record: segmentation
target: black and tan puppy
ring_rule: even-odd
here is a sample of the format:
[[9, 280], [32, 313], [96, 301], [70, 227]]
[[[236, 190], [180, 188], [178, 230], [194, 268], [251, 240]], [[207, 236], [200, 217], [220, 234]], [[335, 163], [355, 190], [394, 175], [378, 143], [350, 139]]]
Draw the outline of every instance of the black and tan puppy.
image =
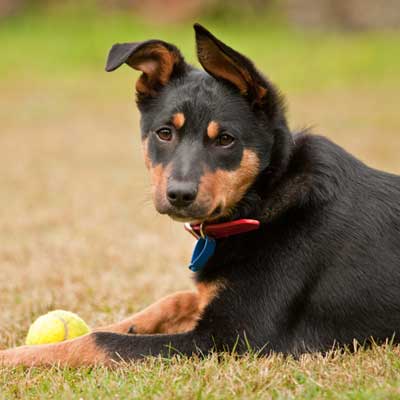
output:
[[397, 335], [400, 325], [400, 177], [371, 169], [325, 138], [304, 133], [294, 134], [289, 130], [281, 97], [274, 87], [248, 59], [217, 39], [201, 26], [195, 25], [198, 58], [205, 72], [187, 65], [177, 47], [159, 40], [114, 45], [109, 54], [106, 70], [111, 71], [125, 63], [143, 72], [136, 85], [138, 106], [142, 116], [141, 123], [145, 162], [151, 174], [155, 206], [159, 212], [178, 220], [211, 225], [248, 218], [260, 221], [259, 229], [216, 240], [215, 252], [202, 269], [195, 273], [198, 292], [182, 292], [169, 296], [123, 322], [74, 340], [52, 345], [18, 348], [0, 352], [0, 363], [33, 365], [57, 363], [78, 365], [137, 359], [147, 355], [194, 354], [235, 348], [240, 354], [250, 346], [266, 354], [273, 351], [291, 354], [329, 349], [335, 345], [351, 344], [355, 339], [363, 343], [372, 338], [379, 342]]

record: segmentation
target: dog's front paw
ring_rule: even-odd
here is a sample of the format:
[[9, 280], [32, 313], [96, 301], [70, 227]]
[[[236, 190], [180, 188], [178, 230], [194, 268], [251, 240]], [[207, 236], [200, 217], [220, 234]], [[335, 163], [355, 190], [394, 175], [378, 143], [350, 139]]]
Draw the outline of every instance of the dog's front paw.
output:
[[26, 365], [26, 366], [30, 365], [29, 360], [27, 348], [29, 346], [24, 346], [20, 347], [4, 350], [0, 351], [0, 366], [6, 366], [11, 367], [21, 365]]
[[10, 366], [8, 367], [23, 366], [30, 367], [34, 366], [41, 365], [44, 358], [49, 345], [25, 345], [1, 351], [0, 352], [0, 366]]

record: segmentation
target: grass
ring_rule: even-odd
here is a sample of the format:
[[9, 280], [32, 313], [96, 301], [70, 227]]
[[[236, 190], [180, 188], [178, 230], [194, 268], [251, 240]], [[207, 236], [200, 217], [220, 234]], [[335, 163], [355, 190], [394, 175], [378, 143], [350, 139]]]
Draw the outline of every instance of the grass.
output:
[[[200, 19], [204, 24], [237, 48], [245, 52], [260, 65], [266, 68], [267, 73], [286, 88], [302, 90], [309, 88], [316, 89], [338, 87], [344, 88], [350, 83], [369, 85], [372, 78], [376, 83], [399, 84], [400, 55], [398, 51], [399, 32], [355, 33], [351, 35], [338, 32], [305, 32], [282, 26], [272, 18], [255, 19], [243, 17], [242, 19], [226, 20], [223, 24], [214, 20]], [[80, 12], [70, 10], [65, 14], [54, 12], [44, 17], [41, 13], [3, 22], [0, 28], [0, 38], [3, 44], [2, 61], [0, 73], [20, 79], [41, 76], [46, 80], [53, 79], [58, 81], [64, 76], [101, 74], [108, 49], [114, 42], [144, 40], [150, 38], [160, 38], [178, 44], [190, 62], [196, 62], [193, 41], [194, 35], [191, 24], [155, 25], [147, 24], [134, 16], [115, 13], [106, 15]]]
[[230, 399], [234, 398], [253, 399], [280, 399], [297, 398], [316, 399], [320, 398], [335, 399], [396, 399], [400, 398], [399, 351], [389, 347], [383, 350], [377, 348], [352, 354], [341, 355], [333, 353], [323, 357], [319, 355], [306, 356], [299, 360], [274, 356], [267, 359], [258, 359], [251, 355], [238, 359], [228, 355], [218, 359], [215, 355], [202, 360], [197, 359], [177, 358], [170, 360], [160, 360], [155, 358], [111, 371], [103, 368], [83, 369], [78, 370], [53, 368], [45, 370], [33, 369], [27, 372], [20, 370], [5, 373], [1, 376], [0, 381], [7, 382], [8, 391], [6, 399], [12, 395], [26, 399], [67, 399], [71, 398], [94, 399], [104, 398], [173, 399]]
[[[192, 286], [187, 266], [193, 242], [180, 225], [156, 214], [150, 200], [146, 173], [142, 164], [138, 131], [138, 116], [132, 101], [134, 74], [128, 67], [109, 75], [102, 72], [106, 53], [113, 42], [158, 37], [177, 43], [190, 61], [194, 61], [193, 33], [189, 26], [152, 26], [127, 15], [112, 14], [108, 16], [68, 11], [66, 15], [55, 12], [45, 15], [38, 13], [4, 21], [0, 26], [0, 40], [2, 44], [0, 119], [0, 341], [0, 348], [21, 344], [32, 320], [49, 309], [62, 308], [77, 312], [92, 326], [113, 322], [139, 310], [167, 293]], [[205, 22], [225, 40], [252, 57], [288, 94], [290, 120], [293, 128], [311, 124], [316, 132], [325, 134], [373, 166], [400, 173], [400, 118], [398, 112], [400, 81], [400, 55], [398, 51], [399, 32], [346, 34], [330, 32], [298, 32], [261, 19], [252, 21], [250, 31], [248, 21], [219, 23], [212, 21]], [[180, 358], [166, 360], [152, 359], [111, 371], [103, 368], [61, 369], [0, 369], [0, 399], [23, 398], [84, 398], [264, 398], [391, 399], [400, 398], [400, 367], [399, 348], [387, 345], [350, 354], [309, 355], [297, 360], [276, 356], [257, 360], [252, 354], [240, 359], [227, 355], [218, 361], [214, 355], [204, 360]]]

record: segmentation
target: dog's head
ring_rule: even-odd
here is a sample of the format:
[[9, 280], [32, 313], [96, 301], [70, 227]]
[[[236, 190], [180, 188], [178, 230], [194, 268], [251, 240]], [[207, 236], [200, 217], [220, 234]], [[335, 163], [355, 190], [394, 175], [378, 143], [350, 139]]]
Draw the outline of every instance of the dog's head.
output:
[[273, 157], [272, 150], [276, 137], [276, 129], [285, 124], [280, 99], [275, 89], [255, 68], [251, 61], [223, 43], [200, 25], [195, 25], [198, 59], [206, 72], [194, 68], [186, 63], [180, 52], [174, 45], [158, 40], [113, 45], [109, 55], [106, 70], [110, 72], [125, 63], [142, 73], [136, 84], [138, 106], [141, 113], [142, 138], [145, 163], [151, 174], [155, 206], [158, 211], [180, 221], [202, 222], [224, 218], [228, 216], [255, 182], [260, 173], [270, 165]]

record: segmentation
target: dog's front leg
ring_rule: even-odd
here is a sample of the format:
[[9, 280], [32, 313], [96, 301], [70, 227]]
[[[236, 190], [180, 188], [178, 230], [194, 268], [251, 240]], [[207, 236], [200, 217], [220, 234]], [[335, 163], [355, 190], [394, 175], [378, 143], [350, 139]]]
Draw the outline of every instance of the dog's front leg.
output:
[[166, 333], [170, 334], [187, 332], [194, 329], [205, 308], [220, 291], [224, 286], [220, 283], [199, 283], [197, 286], [197, 291], [181, 291], [167, 296], [134, 315], [118, 323], [106, 326], [96, 329], [96, 331], [105, 331], [119, 333], [152, 334], [157, 333]]
[[182, 333], [193, 329], [202, 310], [199, 292], [189, 291], [181, 291], [165, 297], [132, 316], [114, 324], [109, 325], [96, 329], [96, 331], [105, 331], [118, 333], [152, 334], [155, 333]]
[[22, 365], [27, 366], [50, 365], [64, 365], [73, 366], [103, 364], [110, 364], [111, 359], [106, 351], [101, 346], [97, 345], [95, 334], [91, 333], [81, 337], [63, 342], [51, 344], [28, 346], [22, 346], [2, 351], [0, 351], [0, 366], [13, 366]]
[[212, 348], [211, 335], [201, 335], [194, 331], [173, 335], [125, 335], [108, 332], [94, 332], [76, 339], [54, 344], [31, 346], [23, 346], [3, 351], [0, 351], [0, 366], [49, 366], [53, 365], [78, 367], [79, 366], [89, 366], [100, 364], [109, 366], [121, 361], [131, 361], [151, 355], [169, 356], [176, 353], [189, 355], [200, 352], [205, 353]]
[[138, 335], [125, 335], [107, 332], [95, 332], [95, 342], [97, 346], [105, 352], [110, 360], [119, 361], [130, 361], [140, 359], [147, 356], [158, 356], [169, 357], [177, 354], [190, 356], [194, 354], [206, 354], [212, 350], [214, 346], [213, 337], [212, 333], [205, 330], [199, 331], [196, 329], [188, 332], [170, 335], [166, 334]]
[[35, 346], [23, 346], [0, 352], [0, 364], [11, 365], [41, 365], [45, 364], [80, 365], [111, 362], [111, 360], [97, 344], [95, 340], [97, 331], [116, 333], [128, 333], [128, 331], [138, 334], [163, 333], [180, 333], [192, 330], [195, 326], [204, 306], [200, 300], [199, 293], [186, 291], [188, 292], [179, 292], [164, 298], [131, 317], [112, 325], [97, 329], [91, 334], [69, 341], [54, 344]]
[[[71, 340], [55, 344], [31, 346], [23, 346], [3, 351], [0, 351], [0, 365], [51, 365], [55, 364], [76, 366], [80, 365], [109, 364], [120, 357], [125, 360], [135, 359], [145, 355], [169, 354], [169, 345], [186, 355], [196, 351], [197, 347], [205, 351], [212, 346], [206, 334], [199, 335], [196, 330], [197, 323], [206, 308], [223, 287], [220, 283], [197, 284], [197, 292], [179, 292], [163, 299], [132, 317], [118, 324], [103, 328], [105, 332], [97, 330], [87, 335]], [[114, 331], [127, 332], [131, 325], [137, 335], [119, 334]], [[154, 334], [144, 335], [139, 333], [175, 333], [179, 334]]]

